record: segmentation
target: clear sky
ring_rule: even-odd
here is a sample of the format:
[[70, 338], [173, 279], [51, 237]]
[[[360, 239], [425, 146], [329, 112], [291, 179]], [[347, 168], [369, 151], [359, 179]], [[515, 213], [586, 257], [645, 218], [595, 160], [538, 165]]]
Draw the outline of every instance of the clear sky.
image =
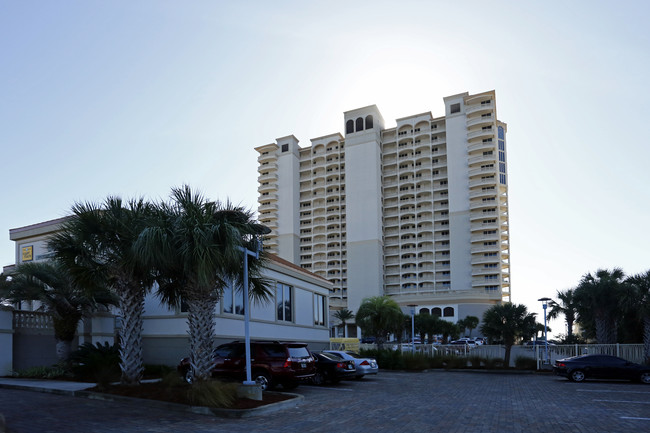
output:
[[[343, 112], [376, 103], [390, 128], [398, 118], [430, 110], [434, 116], [444, 115], [443, 96], [497, 90], [497, 117], [508, 124], [512, 298], [542, 316], [538, 298], [575, 286], [583, 273], [620, 266], [628, 274], [650, 269], [650, 183], [648, 126], [650, 122], [650, 3], [643, 1], [330, 1], [167, 1], [155, 0], [67, 1], [0, 1], [0, 234], [0, 266], [14, 263], [14, 245], [9, 240], [9, 229], [65, 216], [74, 201], [99, 201], [108, 196], [166, 198], [171, 187], [187, 183], [212, 197], [257, 208], [257, 155], [253, 148], [292, 133], [308, 146], [310, 138], [343, 131]], [[562, 321], [551, 323], [554, 333], [564, 332]]]

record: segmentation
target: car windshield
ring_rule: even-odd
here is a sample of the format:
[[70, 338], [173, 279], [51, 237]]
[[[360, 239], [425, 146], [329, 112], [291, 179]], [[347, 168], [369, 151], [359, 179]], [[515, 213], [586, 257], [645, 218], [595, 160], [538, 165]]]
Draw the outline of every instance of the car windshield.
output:
[[348, 355], [354, 358], [361, 359], [365, 358], [360, 355], [360, 354], [353, 352], [348, 352], [350, 351], [346, 352], [344, 352]]

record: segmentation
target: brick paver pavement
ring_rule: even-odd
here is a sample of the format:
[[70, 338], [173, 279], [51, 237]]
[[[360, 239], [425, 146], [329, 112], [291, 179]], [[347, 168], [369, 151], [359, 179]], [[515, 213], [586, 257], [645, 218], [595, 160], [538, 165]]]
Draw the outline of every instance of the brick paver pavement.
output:
[[234, 420], [148, 408], [145, 404], [100, 401], [19, 390], [0, 389], [0, 412], [4, 413], [9, 433], [84, 432], [154, 433], [171, 432], [244, 432], [248, 433], [349, 432], [494, 432], [589, 432], [650, 432], [650, 386], [625, 382], [593, 381], [577, 384], [549, 374], [504, 374], [438, 371], [415, 373], [383, 371], [377, 376], [326, 387], [301, 386], [295, 391], [305, 396], [305, 401], [298, 406], [284, 411], [245, 419]]

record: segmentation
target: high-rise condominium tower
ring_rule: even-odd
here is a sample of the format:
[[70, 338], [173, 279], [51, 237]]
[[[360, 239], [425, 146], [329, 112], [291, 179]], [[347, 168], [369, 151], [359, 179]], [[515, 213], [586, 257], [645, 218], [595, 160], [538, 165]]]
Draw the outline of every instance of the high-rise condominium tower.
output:
[[309, 147], [299, 147], [296, 137], [289, 135], [256, 149], [259, 153], [259, 220], [273, 230], [264, 246], [280, 256], [334, 282], [330, 303], [332, 309], [347, 308], [355, 312], [364, 298], [384, 294], [392, 297], [402, 306], [417, 305], [417, 312], [426, 311], [454, 321], [470, 315], [479, 316], [491, 305], [510, 298], [508, 204], [507, 189], [506, 124], [497, 120], [495, 91], [472, 95], [465, 93], [444, 98], [445, 116], [435, 117], [429, 112], [396, 119], [396, 127], [388, 128], [375, 105], [344, 112], [344, 135], [337, 133], [312, 139]]

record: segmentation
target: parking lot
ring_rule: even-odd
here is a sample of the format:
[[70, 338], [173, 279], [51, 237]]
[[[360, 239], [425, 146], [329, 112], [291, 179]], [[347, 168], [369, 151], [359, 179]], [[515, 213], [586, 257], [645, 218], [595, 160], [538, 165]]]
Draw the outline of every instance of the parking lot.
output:
[[321, 387], [302, 385], [295, 390], [306, 397], [303, 403], [287, 410], [246, 419], [236, 420], [150, 409], [143, 405], [99, 401], [25, 391], [0, 389], [0, 412], [4, 412], [9, 432], [218, 432], [363, 432], [367, 431], [414, 432], [613, 432], [650, 431], [650, 386], [626, 382], [593, 381], [577, 384], [551, 374], [515, 374], [431, 371], [422, 373], [394, 372], [381, 371], [377, 376]]

